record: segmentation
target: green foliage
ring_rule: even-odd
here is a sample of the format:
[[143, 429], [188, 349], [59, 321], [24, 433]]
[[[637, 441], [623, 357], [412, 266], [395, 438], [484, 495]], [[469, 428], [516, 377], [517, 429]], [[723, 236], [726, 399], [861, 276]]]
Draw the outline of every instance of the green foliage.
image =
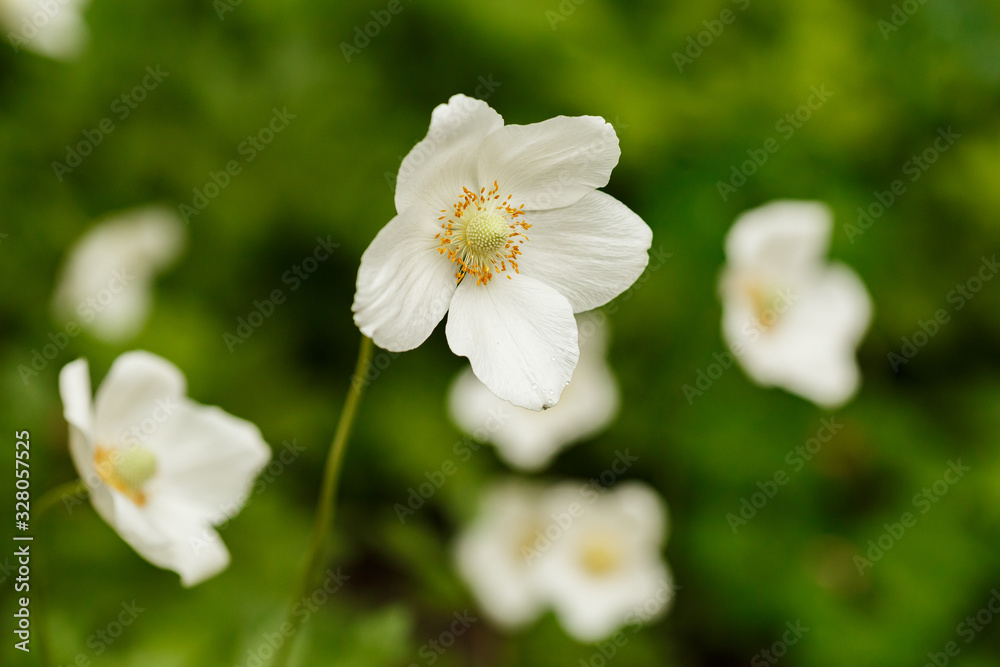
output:
[[[347, 62], [344, 48], [386, 3], [249, 0], [218, 16], [219, 2], [95, 2], [86, 12], [92, 43], [79, 60], [66, 64], [0, 49], [0, 327], [0, 415], [5, 453], [15, 430], [31, 430], [34, 495], [74, 477], [57, 388], [58, 369], [79, 356], [88, 356], [96, 382], [124, 349], [80, 335], [26, 385], [18, 372], [61, 326], [48, 307], [58, 267], [71, 243], [100, 215], [150, 202], [189, 206], [202, 188], [279, 109], [296, 116], [189, 224], [190, 248], [179, 264], [157, 281], [153, 317], [133, 345], [167, 357], [187, 373], [191, 397], [255, 422], [275, 449], [292, 440], [305, 447], [222, 533], [234, 560], [223, 574], [191, 590], [138, 557], [86, 505], [37, 519], [35, 631], [48, 637], [51, 664], [69, 665], [80, 654], [100, 665], [245, 665], [248, 652], [276, 627], [303, 558], [323, 461], [349, 381], [358, 337], [350, 311], [359, 256], [394, 212], [392, 182], [401, 157], [425, 134], [432, 108], [458, 92], [484, 97], [511, 123], [531, 123], [556, 115], [600, 114], [617, 126], [623, 155], [607, 190], [649, 221], [657, 248], [672, 254], [615, 312], [610, 356], [624, 394], [621, 416], [606, 432], [561, 454], [546, 478], [595, 477], [626, 447], [640, 459], [628, 475], [652, 483], [671, 506], [671, 536], [665, 555], [681, 588], [668, 617], [632, 636], [608, 665], [746, 665], [798, 619], [811, 629], [782, 662], [807, 667], [916, 665], [956, 640], [962, 665], [995, 665], [1000, 646], [993, 626], [966, 643], [955, 627], [982, 608], [999, 582], [1000, 471], [996, 444], [1000, 423], [1000, 284], [991, 282], [959, 311], [946, 300], [1000, 245], [999, 7], [992, 0], [927, 1], [897, 29], [884, 33], [895, 9], [890, 0], [656, 3], [650, 0], [476, 3], [402, 0], [402, 10]], [[351, 576], [305, 627], [309, 642], [301, 665], [426, 665], [419, 648], [446, 629], [455, 610], [478, 610], [451, 567], [450, 540], [473, 512], [480, 489], [507, 471], [488, 445], [463, 462], [453, 448], [463, 437], [447, 419], [443, 396], [463, 362], [449, 352], [440, 328], [424, 346], [395, 358], [369, 388], [346, 460], [331, 566]], [[723, 351], [716, 286], [725, 231], [741, 211], [783, 197], [830, 202], [837, 224], [831, 255], [855, 268], [873, 294], [877, 317], [859, 352], [865, 386], [836, 417], [845, 427], [734, 535], [727, 519], [815, 433], [827, 414], [799, 398], [756, 386], [735, 366], [690, 404], [682, 390]], [[574, 644], [548, 616], [527, 631], [510, 635], [478, 622], [436, 665], [594, 665], [595, 647]], [[281, 288], [288, 300], [232, 353], [222, 337], [272, 291]], [[402, 526], [393, 507], [451, 458], [459, 470]], [[953, 317], [895, 374], [886, 358], [942, 307]], [[99, 658], [87, 641], [133, 599], [147, 610]], [[909, 510], [919, 522], [861, 576], [853, 561]], [[116, 126], [78, 167], [58, 180], [52, 166], [106, 117]], [[959, 458], [972, 470], [924, 515], [912, 500]], [[327, 236], [340, 247], [293, 292], [281, 277]], [[781, 148], [725, 200], [717, 186], [773, 136]], [[961, 138], [914, 182], [903, 166], [950, 126]], [[124, 119], [113, 110], [114, 100], [142, 82], [147, 65], [169, 73]], [[898, 178], [907, 191], [859, 236], [848, 227]], [[678, 72], [677, 57], [728, 8], [736, 18]], [[779, 125], [822, 85], [834, 94], [789, 136]], [[3, 455], [1, 490], [11, 498], [13, 455]], [[26, 664], [5, 631], [3, 664]]]

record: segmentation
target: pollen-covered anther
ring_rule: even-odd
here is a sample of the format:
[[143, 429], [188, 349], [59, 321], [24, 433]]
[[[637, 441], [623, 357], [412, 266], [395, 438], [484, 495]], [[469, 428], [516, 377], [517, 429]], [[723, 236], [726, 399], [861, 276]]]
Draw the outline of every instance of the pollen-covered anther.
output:
[[443, 210], [441, 230], [435, 237], [439, 239], [438, 252], [457, 265], [456, 280], [461, 282], [467, 274], [475, 275], [477, 284], [487, 284], [495, 273], [507, 273], [509, 267], [518, 274], [517, 258], [521, 253], [521, 246], [528, 238], [523, 232], [531, 226], [523, 220], [523, 205], [517, 208], [510, 205], [511, 195], [501, 198], [499, 184], [495, 181], [489, 191], [483, 186], [477, 194], [466, 187], [449, 215], [447, 210]]

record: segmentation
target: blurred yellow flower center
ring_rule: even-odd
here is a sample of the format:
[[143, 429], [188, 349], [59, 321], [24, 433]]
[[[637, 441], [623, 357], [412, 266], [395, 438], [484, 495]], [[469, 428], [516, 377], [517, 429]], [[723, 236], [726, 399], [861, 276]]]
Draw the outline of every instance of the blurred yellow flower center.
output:
[[123, 450], [106, 448], [99, 446], [95, 448], [94, 461], [97, 473], [103, 482], [125, 495], [138, 505], [143, 506], [147, 499], [141, 487], [154, 476], [157, 470], [157, 463], [154, 455], [147, 449], [136, 446]]
[[621, 548], [615, 544], [609, 536], [603, 535], [590, 539], [585, 542], [581, 551], [581, 563], [585, 571], [595, 576], [604, 576], [620, 568], [624, 557]]
[[442, 208], [440, 218], [442, 231], [434, 237], [440, 240], [438, 252], [457, 265], [456, 280], [460, 283], [467, 274], [475, 276], [477, 284], [483, 285], [489, 282], [495, 273], [507, 273], [509, 264], [514, 273], [519, 273], [517, 259], [521, 252], [521, 246], [528, 238], [523, 232], [532, 226], [520, 218], [525, 215], [523, 205], [515, 209], [510, 203], [512, 194], [501, 200], [499, 183], [495, 180], [493, 186], [488, 192], [484, 186], [477, 194], [463, 187], [463, 193], [451, 211]]
[[748, 291], [754, 313], [755, 323], [763, 332], [767, 332], [775, 326], [788, 306], [784, 297], [776, 289], [755, 284], [749, 287]]

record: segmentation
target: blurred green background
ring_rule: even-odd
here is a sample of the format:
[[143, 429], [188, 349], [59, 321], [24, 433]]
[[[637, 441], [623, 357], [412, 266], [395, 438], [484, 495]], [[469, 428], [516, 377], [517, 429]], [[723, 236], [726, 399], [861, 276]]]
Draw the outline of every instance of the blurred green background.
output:
[[[543, 479], [588, 478], [605, 470], [621, 447], [640, 457], [628, 476], [651, 483], [669, 503], [672, 527], [665, 555], [681, 588], [669, 616], [630, 638], [607, 665], [765, 665], [760, 656], [797, 620], [810, 629], [780, 662], [811, 667], [922, 665], [954, 640], [962, 652], [949, 662], [974, 667], [998, 663], [1000, 618], [966, 643], [955, 627], [985, 606], [1000, 578], [1000, 307], [1000, 284], [989, 283], [959, 311], [945, 299], [999, 247], [1000, 223], [1000, 6], [991, 0], [909, 0], [907, 22], [888, 32], [895, 8], [888, 0], [610, 1], [409, 2], [348, 62], [343, 49], [387, 2], [266, 0], [117, 3], [94, 0], [86, 13], [92, 41], [80, 58], [66, 64], [0, 48], [0, 418], [3, 426], [0, 497], [12, 498], [14, 430], [31, 430], [34, 494], [73, 478], [57, 387], [58, 369], [80, 355], [90, 358], [95, 387], [117, 354], [138, 347], [165, 356], [187, 372], [190, 396], [255, 422], [276, 451], [287, 441], [306, 448], [294, 462], [265, 473], [266, 486], [222, 533], [234, 560], [225, 573], [189, 591], [133, 553], [87, 506], [37, 520], [35, 577], [45, 576], [34, 627], [50, 636], [51, 664], [144, 665], [239, 665], [278, 621], [303, 557], [325, 452], [346, 392], [359, 338], [350, 310], [359, 256], [394, 212], [391, 182], [401, 158], [426, 132], [432, 108], [457, 92], [484, 98], [511, 123], [532, 123], [557, 115], [602, 115], [618, 129], [623, 156], [606, 190], [638, 212], [654, 230], [653, 247], [672, 254], [613, 314], [611, 360], [624, 393], [622, 415], [603, 435], [564, 451]], [[310, 665], [426, 665], [419, 648], [447, 628], [455, 611], [476, 607], [450, 565], [450, 544], [488, 481], [508, 473], [489, 446], [480, 450], [404, 525], [392, 508], [450, 458], [459, 434], [444, 413], [445, 389], [465, 360], [451, 355], [440, 329], [421, 348], [397, 357], [369, 388], [347, 457], [331, 563], [351, 578], [307, 625]], [[740, 212], [777, 198], [826, 200], [837, 214], [832, 256], [854, 267], [877, 304], [874, 323], [860, 350], [864, 388], [835, 418], [845, 427], [735, 536], [725, 516], [787, 465], [785, 454], [815, 435], [827, 413], [783, 391], [760, 389], [734, 366], [690, 404], [681, 391], [723, 351], [716, 286], [725, 231]], [[65, 251], [100, 215], [146, 203], [185, 204], [270, 120], [274, 107], [296, 117], [189, 225], [189, 251], [156, 285], [154, 313], [141, 335], [129, 346], [109, 346], [81, 334], [27, 386], [16, 371], [63, 326], [50, 315], [49, 298]], [[551, 615], [512, 636], [477, 622], [436, 665], [601, 665], [601, 654], [568, 638]], [[958, 458], [972, 470], [862, 576], [853, 560]], [[340, 247], [232, 354], [222, 338], [328, 235]], [[949, 126], [961, 137], [863, 234], [850, 240], [846, 226]], [[886, 359], [940, 307], [953, 317], [897, 374]], [[51, 166], [106, 117], [116, 128], [60, 183]], [[772, 136], [781, 148], [724, 201], [716, 184]], [[115, 99], [141, 83], [148, 65], [169, 74], [124, 120], [111, 109]], [[145, 611], [98, 657], [93, 638], [132, 600]], [[776, 126], [807, 101], [814, 85], [834, 93], [791, 137]], [[33, 664], [12, 648], [10, 574], [4, 574], [2, 663]], [[699, 35], [707, 44], [690, 63], [677, 59]], [[717, 36], [708, 32], [725, 9], [735, 18]]]

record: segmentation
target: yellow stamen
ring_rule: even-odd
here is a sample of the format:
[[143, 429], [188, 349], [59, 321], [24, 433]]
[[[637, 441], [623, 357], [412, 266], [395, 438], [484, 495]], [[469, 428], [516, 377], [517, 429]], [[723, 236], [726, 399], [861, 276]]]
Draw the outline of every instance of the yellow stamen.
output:
[[532, 226], [519, 218], [524, 216], [523, 205], [517, 208], [510, 205], [512, 194], [501, 200], [499, 184], [495, 180], [492, 188], [488, 192], [484, 186], [477, 194], [464, 187], [460, 199], [452, 208], [451, 214], [446, 208], [441, 211], [442, 229], [435, 237], [440, 239], [438, 252], [457, 265], [456, 279], [459, 283], [468, 274], [475, 276], [477, 284], [487, 284], [495, 273], [507, 273], [507, 264], [515, 273], [519, 273], [517, 258], [521, 253], [521, 245], [529, 239], [523, 232]]

